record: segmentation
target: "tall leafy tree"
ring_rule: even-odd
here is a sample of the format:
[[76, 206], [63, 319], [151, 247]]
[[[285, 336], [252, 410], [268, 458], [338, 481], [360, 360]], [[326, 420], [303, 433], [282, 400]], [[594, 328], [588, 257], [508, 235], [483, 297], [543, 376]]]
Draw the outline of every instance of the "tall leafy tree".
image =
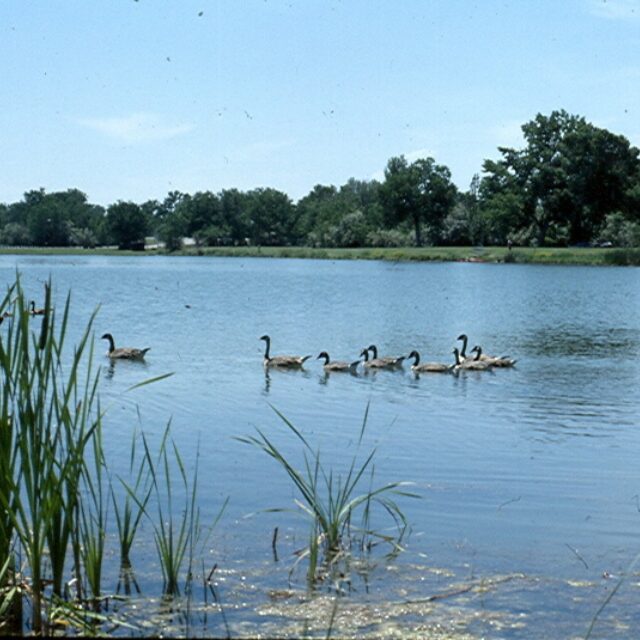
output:
[[[634, 210], [633, 184], [639, 169], [638, 149], [631, 146], [626, 138], [594, 126], [581, 117], [560, 110], [552, 112], [550, 116], [539, 115], [521, 127], [527, 145], [522, 149], [499, 148], [502, 157], [498, 162], [486, 161], [484, 165], [485, 177], [482, 190], [487, 198], [484, 204], [499, 205], [518, 203], [521, 210], [521, 219], [511, 214], [511, 222], [519, 225], [520, 229], [529, 225], [533, 229], [538, 243], [543, 245], [549, 237], [566, 235], [567, 241], [574, 243], [588, 241], [603, 223], [607, 214], [617, 210], [630, 213]], [[494, 210], [498, 217], [504, 218], [504, 205]], [[485, 207], [491, 217], [492, 207]]]
[[324, 244], [322, 240], [326, 235], [330, 227], [339, 221], [342, 210], [338, 189], [332, 185], [322, 185], [318, 184], [305, 196], [299, 200], [296, 206], [299, 218], [298, 231], [303, 240], [311, 245]]
[[218, 194], [221, 210], [221, 215], [224, 226], [229, 229], [232, 243], [236, 245], [243, 245], [250, 241], [250, 223], [248, 215], [248, 204], [251, 197], [235, 188], [223, 190]]
[[404, 156], [390, 158], [385, 169], [385, 180], [379, 189], [387, 224], [394, 225], [409, 219], [413, 223], [416, 245], [422, 246], [422, 225], [427, 224], [431, 243], [436, 243], [441, 239], [444, 219], [454, 205], [457, 191], [455, 186], [451, 181], [451, 174], [446, 166], [436, 164], [433, 158], [420, 159], [410, 164]]
[[249, 236], [253, 245], [283, 245], [291, 242], [295, 225], [295, 208], [290, 198], [284, 193], [271, 188], [259, 188], [248, 193], [247, 214], [249, 225]]
[[141, 206], [132, 202], [127, 202], [120, 201], [108, 207], [105, 221], [107, 230], [110, 236], [120, 249], [139, 248], [141, 244], [144, 245], [145, 236], [149, 228], [148, 220]]

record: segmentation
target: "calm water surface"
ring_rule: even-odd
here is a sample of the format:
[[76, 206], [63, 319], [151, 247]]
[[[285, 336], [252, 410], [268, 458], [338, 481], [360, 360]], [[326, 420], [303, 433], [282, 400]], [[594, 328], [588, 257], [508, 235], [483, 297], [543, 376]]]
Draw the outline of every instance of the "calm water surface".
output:
[[[268, 605], [267, 589], [288, 589], [293, 550], [307, 543], [308, 525], [292, 513], [261, 513], [269, 507], [292, 508], [295, 495], [282, 471], [265, 454], [234, 439], [262, 429], [294, 459], [301, 460], [300, 444], [290, 435], [270, 406], [285, 414], [336, 470], [346, 469], [358, 449], [357, 440], [367, 404], [370, 412], [361, 455], [376, 447], [376, 482], [410, 480], [422, 498], [401, 503], [413, 529], [404, 555], [372, 572], [368, 589], [355, 587], [348, 603], [365, 604], [376, 600], [419, 599], [475, 578], [510, 577], [481, 599], [453, 600], [429, 615], [465, 618], [464, 633], [488, 637], [580, 637], [606, 595], [640, 549], [640, 269], [468, 264], [406, 264], [270, 259], [50, 257], [1, 256], [2, 281], [11, 283], [18, 268], [29, 296], [42, 303], [42, 284], [52, 275], [58, 304], [72, 289], [72, 338], [76, 340], [97, 305], [96, 338], [108, 330], [120, 346], [151, 347], [145, 364], [118, 362], [112, 368], [102, 356], [107, 344], [95, 339], [102, 370], [101, 399], [108, 409], [105, 427], [108, 452], [115, 472], [125, 472], [131, 434], [141, 428], [157, 441], [167, 422], [190, 469], [200, 453], [200, 498], [204, 516], [212, 518], [227, 495], [231, 500], [206, 557], [219, 566], [221, 596], [229, 603], [229, 621], [235, 634], [269, 632], [268, 620], [282, 632], [284, 612], [258, 611]], [[304, 371], [264, 373], [262, 333], [272, 336], [272, 353], [316, 354], [325, 349], [335, 359], [354, 360], [363, 347], [375, 342], [383, 354], [405, 354], [416, 348], [424, 360], [451, 361], [457, 335], [463, 332], [486, 351], [519, 359], [515, 369], [415, 377], [408, 370], [367, 375], [323, 374], [318, 360], [309, 359]], [[593, 637], [631, 637], [640, 621], [637, 574], [617, 594]], [[272, 561], [271, 538], [275, 525], [281, 530], [281, 561]], [[173, 377], [128, 393], [134, 383], [169, 372]], [[201, 632], [220, 632], [219, 619], [203, 621]], [[502, 627], [491, 622], [486, 610], [502, 615]], [[293, 586], [304, 588], [302, 571]]]

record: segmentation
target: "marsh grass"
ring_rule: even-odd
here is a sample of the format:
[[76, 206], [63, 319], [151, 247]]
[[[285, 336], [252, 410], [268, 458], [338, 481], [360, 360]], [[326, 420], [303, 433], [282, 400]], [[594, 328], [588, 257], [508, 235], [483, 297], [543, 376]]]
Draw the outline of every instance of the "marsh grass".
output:
[[[262, 430], [256, 428], [257, 436], [237, 437], [239, 441], [258, 447], [277, 462], [284, 470], [292, 482], [299, 496], [294, 500], [298, 508], [311, 522], [308, 546], [300, 552], [296, 564], [304, 558], [308, 559], [307, 579], [311, 585], [329, 575], [340, 560], [350, 561], [354, 549], [370, 550], [381, 541], [390, 545], [393, 554], [402, 550], [402, 542], [408, 527], [406, 517], [394, 498], [400, 496], [416, 498], [420, 497], [401, 488], [407, 484], [402, 482], [392, 482], [373, 488], [375, 447], [360, 463], [356, 452], [345, 475], [334, 471], [333, 467], [324, 463], [319, 450], [314, 450], [302, 434], [282, 413], [272, 407], [280, 419], [302, 444], [302, 468], [298, 470], [292, 460], [283, 453]], [[370, 526], [373, 507], [380, 507], [392, 520], [396, 532], [392, 535], [386, 534]], [[367, 406], [358, 441], [359, 448], [366, 429], [368, 410]], [[358, 527], [353, 522], [360, 511], [361, 523]], [[368, 477], [368, 488], [360, 488]]]
[[[10, 307], [12, 316], [0, 342], [0, 368], [3, 384], [1, 415], [3, 445], [0, 502], [4, 515], [0, 545], [1, 561], [13, 555], [16, 545], [25, 558], [28, 569], [33, 631], [37, 633], [46, 632], [43, 599], [48, 583], [53, 596], [62, 597], [65, 570], [70, 548], [76, 577], [81, 575], [79, 539], [76, 535], [81, 494], [90, 476], [86, 463], [91, 457], [91, 445], [99, 436], [101, 421], [95, 406], [98, 374], [92, 374], [93, 345], [89, 341], [94, 314], [73, 353], [69, 367], [62, 364], [62, 357], [70, 307], [70, 295], [66, 299], [59, 328], [51, 299], [51, 283], [45, 285], [45, 313], [40, 322], [39, 332], [31, 331], [31, 319], [24, 294], [18, 280], [9, 290], [0, 308]], [[45, 581], [45, 565], [50, 568], [51, 576]]]
[[[180, 578], [184, 570], [184, 588], [189, 594], [193, 576], [193, 565], [196, 551], [202, 548], [226, 508], [226, 499], [210, 527], [203, 527], [200, 521], [200, 511], [197, 500], [199, 457], [199, 446], [192, 482], [187, 477], [185, 467], [175, 442], [170, 437], [170, 421], [164, 432], [157, 457], [153, 457], [145, 433], [141, 434], [144, 451], [143, 463], [137, 476], [135, 488], [123, 483], [131, 499], [139, 509], [134, 516], [132, 508], [121, 517], [121, 531], [136, 531], [142, 513], [147, 516], [154, 530], [154, 540], [163, 578], [163, 593], [168, 596], [180, 596]], [[143, 468], [148, 472], [149, 488], [142, 493], [142, 499], [138, 494]], [[174, 486], [176, 475], [179, 482], [180, 496], [185, 500], [176, 506], [176, 490]], [[148, 503], [152, 493], [155, 497], [155, 515], [150, 510]], [[123, 538], [121, 533], [121, 547]]]
[[[50, 281], [45, 286], [45, 313], [42, 317], [30, 315], [18, 275], [0, 303], [0, 377], [3, 383], [0, 398], [0, 633], [48, 635], [64, 633], [101, 633], [105, 624], [124, 625], [103, 607], [105, 560], [116, 556], [107, 547], [113, 506], [122, 565], [128, 571], [124, 579], [138, 587], [131, 571], [130, 556], [142, 517], [149, 514], [153, 497], [157, 518], [151, 517], [166, 593], [177, 594], [179, 577], [183, 572], [187, 583], [191, 581], [195, 554], [206, 541], [197, 503], [197, 464], [191, 484], [176, 445], [169, 438], [168, 424], [156, 459], [142, 433], [142, 455], [132, 440], [129, 472], [134, 480], [124, 488], [125, 500], [120, 502], [103, 452], [102, 427], [103, 412], [98, 397], [100, 371], [93, 368], [93, 323], [98, 311], [94, 311], [78, 343], [72, 349], [64, 347], [70, 315], [70, 293], [59, 315], [53, 305]], [[175, 469], [186, 499], [184, 505], [176, 501], [173, 476]], [[164, 374], [130, 387], [128, 391], [169, 376]]]

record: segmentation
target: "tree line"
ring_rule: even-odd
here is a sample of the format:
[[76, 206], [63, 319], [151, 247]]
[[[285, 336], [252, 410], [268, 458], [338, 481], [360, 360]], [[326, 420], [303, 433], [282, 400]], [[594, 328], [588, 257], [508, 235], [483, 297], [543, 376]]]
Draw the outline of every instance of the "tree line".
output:
[[275, 246], [296, 245], [326, 247], [437, 245], [485, 245], [559, 246], [593, 244], [640, 247], [640, 153], [625, 137], [595, 126], [582, 117], [559, 110], [545, 116], [540, 114], [522, 126], [525, 145], [519, 149], [498, 147], [499, 158], [483, 162], [482, 175], [475, 175], [467, 191], [460, 191], [451, 180], [450, 170], [429, 157], [410, 162], [403, 156], [389, 158], [382, 181], [349, 179], [343, 186], [317, 185], [295, 204], [286, 193], [268, 187], [245, 191], [229, 189], [191, 193], [169, 192], [163, 201], [152, 200], [142, 203], [119, 201], [106, 207], [88, 203], [87, 196], [78, 189], [49, 193], [42, 189], [27, 192], [19, 203], [0, 204], [0, 245], [48, 247], [116, 245], [121, 248], [144, 248], [145, 237], [153, 235], [165, 243], [168, 250], [180, 249], [183, 237], [192, 237], [200, 246]]

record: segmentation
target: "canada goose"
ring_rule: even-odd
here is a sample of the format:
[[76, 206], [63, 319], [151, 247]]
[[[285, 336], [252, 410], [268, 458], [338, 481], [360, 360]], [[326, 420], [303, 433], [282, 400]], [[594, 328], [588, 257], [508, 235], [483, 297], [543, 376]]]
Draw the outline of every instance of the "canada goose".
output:
[[459, 352], [459, 355], [460, 359], [464, 361], [468, 356], [466, 355], [466, 351], [468, 340], [468, 336], [465, 334], [460, 334], [457, 338], [457, 340], [461, 340], [463, 342], [462, 347]]
[[502, 356], [499, 358], [495, 356], [490, 355], [481, 353], [479, 358], [476, 356], [466, 355], [466, 350], [468, 339], [467, 334], [462, 334], [456, 340], [463, 340], [463, 345], [460, 351], [460, 356], [461, 360], [478, 360], [490, 362], [490, 361], [498, 359], [507, 359], [509, 356]]
[[408, 358], [414, 358], [414, 362], [411, 366], [411, 370], [416, 373], [432, 373], [451, 372], [454, 366], [455, 365], [448, 365], [441, 363], [426, 363], [420, 364], [420, 355], [415, 349], [409, 354]]
[[491, 366], [486, 362], [482, 361], [468, 358], [464, 360], [460, 360], [460, 353], [458, 349], [454, 347], [453, 352], [455, 359], [456, 363], [453, 370], [457, 372], [457, 371], [462, 370], [488, 370]]
[[143, 360], [147, 351], [151, 348], [146, 348], [142, 349], [127, 347], [116, 348], [113, 337], [110, 333], [106, 333], [101, 336], [101, 338], [109, 341], [109, 349], [107, 353], [108, 357], [112, 359], [126, 359]]
[[361, 351], [360, 356], [364, 357], [363, 366], [367, 369], [396, 369], [397, 367], [392, 363], [386, 361], [382, 359], [376, 358], [369, 359], [369, 349], [366, 348]]
[[296, 356], [282, 355], [270, 357], [270, 343], [271, 339], [268, 335], [264, 335], [259, 338], [267, 343], [266, 344], [265, 353], [263, 363], [265, 367], [299, 368], [303, 366], [304, 362], [311, 357], [311, 355], [301, 356]]
[[489, 366], [496, 367], [513, 367], [517, 361], [506, 357], [489, 357], [482, 353], [482, 350], [480, 346], [474, 346], [471, 351], [476, 353], [475, 361], [486, 362]]
[[331, 361], [329, 354], [325, 351], [320, 353], [316, 359], [324, 358], [325, 360], [323, 367], [325, 371], [334, 372], [349, 372], [354, 373], [359, 365], [360, 359], [350, 363], [345, 361]]
[[36, 309], [34, 300], [30, 301], [30, 314], [33, 315], [45, 315], [45, 310], [44, 308], [40, 308]]
[[378, 357], [378, 351], [376, 345], [371, 344], [367, 349], [372, 352], [372, 361], [379, 360], [385, 363], [389, 366], [397, 367], [401, 366], [406, 356], [392, 357]]

